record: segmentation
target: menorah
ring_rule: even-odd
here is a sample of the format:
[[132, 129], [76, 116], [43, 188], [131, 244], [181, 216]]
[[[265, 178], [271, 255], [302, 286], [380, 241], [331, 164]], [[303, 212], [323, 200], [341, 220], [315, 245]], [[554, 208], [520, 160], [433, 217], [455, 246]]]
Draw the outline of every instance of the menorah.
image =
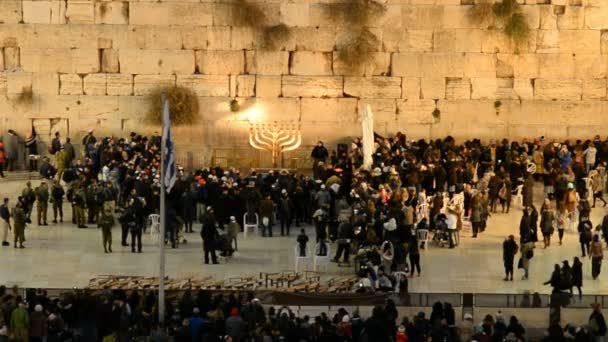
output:
[[250, 124], [250, 128], [249, 141], [250, 145], [256, 149], [268, 151], [272, 152], [272, 159], [273, 167], [276, 168], [279, 157], [282, 153], [297, 149], [301, 144], [301, 130], [299, 124], [287, 123], [279, 123], [275, 122], [271, 124]]

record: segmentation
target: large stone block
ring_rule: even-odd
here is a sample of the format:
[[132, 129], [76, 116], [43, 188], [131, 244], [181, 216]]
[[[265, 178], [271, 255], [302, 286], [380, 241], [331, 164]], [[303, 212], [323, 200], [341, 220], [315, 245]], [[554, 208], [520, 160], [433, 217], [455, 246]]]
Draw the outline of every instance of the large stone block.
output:
[[162, 26], [179, 25], [208, 26], [213, 25], [212, 4], [208, 3], [183, 3], [173, 2], [169, 3], [151, 2], [130, 2], [129, 13], [129, 23], [132, 25], [158, 25]]
[[442, 27], [452, 29], [475, 28], [481, 28], [479, 24], [471, 20], [471, 16], [472, 6], [464, 6], [459, 4], [455, 5], [444, 5], [444, 14], [443, 19], [444, 19]]
[[391, 66], [392, 76], [415, 77], [427, 77], [431, 75], [434, 77], [463, 77], [466, 63], [466, 57], [461, 53], [431, 53], [427, 54], [419, 53], [394, 53], [392, 56], [392, 64]]
[[190, 74], [194, 73], [195, 67], [195, 63], [194, 51], [188, 50], [145, 50], [123, 49], [119, 51], [120, 68], [122, 73], [143, 74]]
[[236, 87], [237, 85], [236, 93], [238, 97], [252, 97], [256, 95], [255, 91], [256, 89], [256, 75], [237, 75], [236, 78]]
[[449, 30], [436, 30], [433, 37], [434, 46], [433, 51], [442, 52], [481, 52], [482, 48], [483, 34], [483, 30], [473, 29], [451, 29]]
[[555, 13], [552, 5], [536, 5], [539, 7], [540, 19], [540, 30], [557, 30], [557, 20], [558, 16]]
[[120, 71], [119, 55], [118, 50], [112, 49], [101, 49], [101, 72], [108, 73], [119, 73]]
[[534, 100], [581, 100], [582, 92], [582, 80], [550, 79], [536, 79], [534, 85]]
[[129, 74], [107, 74], [106, 80], [107, 84], [106, 88], [107, 90], [107, 95], [118, 96], [129, 96], [133, 95], [134, 83], [133, 79], [133, 75]]
[[245, 62], [244, 51], [220, 50], [196, 50], [196, 65], [200, 73], [214, 75], [234, 75], [243, 74], [245, 67]]
[[416, 77], [409, 77], [407, 78], [402, 78], [402, 98], [407, 99], [418, 99], [422, 98], [421, 87], [421, 79]]
[[426, 6], [404, 5], [402, 9], [403, 27], [409, 29], [433, 29], [440, 28], [444, 20], [444, 6]]
[[65, 17], [62, 22], [57, 18], [61, 11], [62, 5], [64, 10], [62, 14], [65, 14], [65, 9], [66, 3], [61, 4], [61, 1], [52, 1], [22, 1], [23, 22], [29, 24], [49, 24], [53, 23], [57, 24], [61, 23], [65, 23]]
[[420, 99], [445, 99], [446, 83], [446, 78], [432, 78], [422, 77], [420, 84], [421, 89], [420, 94]]
[[261, 51], [246, 51], [246, 73], [250, 74], [269, 75], [280, 75], [289, 73], [289, 52], [283, 51]]
[[527, 22], [529, 27], [534, 30], [534, 29], [538, 29], [540, 25], [540, 9], [538, 5], [525, 5], [527, 6], [522, 6], [520, 7], [523, 14]]
[[607, 85], [607, 81], [604, 77], [603, 79], [589, 79], [583, 81], [583, 91], [582, 96], [583, 100], [593, 99], [594, 100], [602, 100], [606, 98]]
[[342, 77], [334, 76], [333, 77], [327, 76], [311, 77], [313, 76], [282, 76], [282, 97], [343, 97], [343, 85], [344, 81]]
[[295, 75], [332, 75], [332, 53], [328, 52], [295, 51], [291, 53], [290, 70], [290, 74]]
[[497, 78], [471, 78], [471, 99], [495, 99], [497, 94]]
[[596, 55], [578, 54], [574, 56], [575, 66], [575, 77], [582, 79], [589, 79], [606, 78], [608, 75], [608, 61], [605, 57], [601, 55]]
[[[255, 43], [257, 36], [257, 32], [254, 28], [246, 26], [232, 26], [231, 29], [231, 39], [230, 46], [232, 50], [251, 50], [255, 48]], [[205, 47], [196, 48], [199, 49], [206, 49], [206, 45]]]
[[600, 7], [585, 7], [585, 24], [586, 28], [599, 30], [600, 29], [604, 29], [608, 28], [608, 6], [602, 6]]
[[463, 55], [464, 63], [463, 70], [465, 76], [472, 77], [480, 77], [485, 78], [492, 77], [496, 76], [496, 60], [495, 55], [491, 54], [473, 53], [467, 53]]
[[469, 78], [456, 78], [450, 77], [446, 79], [446, 99], [450, 100], [465, 99], [471, 99], [471, 82]]
[[308, 3], [280, 3], [280, 16], [281, 22], [288, 26], [310, 26], [310, 9]]
[[435, 102], [432, 100], [409, 100], [404, 101], [397, 101], [398, 113], [398, 121], [401, 122], [411, 124], [429, 124], [433, 123], [435, 119], [433, 118], [432, 113], [435, 108]]
[[402, 94], [401, 84], [402, 80], [400, 77], [373, 77], [369, 78], [361, 77], [345, 77], [344, 84], [344, 94], [355, 97], [366, 98], [401, 98]]
[[177, 75], [177, 85], [186, 87], [191, 89], [199, 96], [230, 96], [230, 76], [212, 75]]
[[183, 42], [180, 38], [182, 33], [185, 28], [181, 27], [151, 26], [141, 26], [129, 26], [127, 33], [127, 44], [124, 48], [150, 49], [171, 50], [179, 50], [183, 48]]
[[433, 30], [415, 30], [411, 29], [405, 30], [397, 28], [385, 28], [381, 37], [382, 37], [382, 45], [384, 51], [397, 52], [397, 51], [404, 52], [428, 52], [433, 51]]
[[231, 26], [213, 26], [207, 28], [207, 49], [212, 50], [230, 50], [231, 42]]
[[368, 104], [373, 112], [374, 118], [374, 124], [385, 122], [391, 124], [395, 124], [397, 119], [397, 102], [402, 100], [390, 99], [381, 99], [363, 98], [358, 101], [357, 109], [358, 122], [362, 118], [365, 113], [365, 111]]
[[518, 99], [526, 100], [530, 100], [534, 98], [534, 88], [533, 83], [531, 79], [513, 79], [513, 90]]
[[98, 74], [89, 74], [84, 77], [84, 95], [92, 95], [99, 96], [106, 95], [107, 74], [100, 73]]
[[357, 117], [357, 99], [351, 98], [303, 98], [301, 102], [301, 107], [302, 121], [323, 122], [334, 122], [355, 121]]
[[38, 72], [82, 73], [95, 73], [100, 71], [99, 51], [96, 49], [37, 49], [23, 48], [20, 52], [22, 66], [25, 71]]
[[390, 68], [391, 57], [389, 53], [381, 52], [376, 52], [371, 55], [371, 60], [364, 64], [350, 66], [343, 63], [337, 52], [333, 54], [333, 71], [334, 75], [363, 76], [386, 76], [389, 74]]
[[600, 54], [600, 36], [601, 32], [597, 30], [559, 30], [559, 45], [561, 54], [562, 53], [591, 54]]
[[[185, 49], [207, 49], [208, 41], [208, 34], [207, 27], [195, 26], [187, 26], [182, 28], [181, 35], [182, 47]], [[242, 47], [235, 47], [235, 49], [239, 49]]]
[[68, 23], [85, 24], [94, 24], [94, 2], [86, 0], [71, 0], [67, 2], [66, 17]]
[[4, 71], [4, 55], [2, 49], [0, 49], [0, 71]]
[[574, 78], [575, 74], [575, 66], [574, 57], [570, 54], [547, 54], [539, 59], [539, 77], [547, 79], [567, 79]]
[[114, 1], [112, 2], [99, 2], [95, 3], [95, 24], [109, 24], [124, 25], [129, 24], [129, 1]]
[[557, 53], [561, 50], [559, 48], [560, 38], [559, 31], [555, 30], [539, 30], [538, 32], [536, 44], [536, 53]]
[[6, 73], [6, 93], [9, 95], [16, 95], [22, 93], [24, 89], [28, 89], [32, 88], [32, 73], [22, 72], [12, 72], [10, 73]]
[[135, 96], [149, 95], [151, 91], [159, 87], [168, 87], [175, 86], [176, 82], [176, 75], [135, 75], [133, 83], [134, 93]]
[[61, 74], [60, 77], [60, 95], [83, 95], [83, 79], [80, 75], [76, 74]]
[[18, 69], [21, 66], [20, 61], [20, 49], [17, 47], [5, 47], [3, 52], [3, 56], [4, 70], [8, 70], [9, 71]]
[[512, 52], [513, 48], [512, 43], [510, 39], [502, 30], [493, 29], [491, 30], [484, 30], [482, 44], [481, 48], [483, 53], [505, 53]]
[[256, 97], [260, 98], [267, 97], [281, 97], [281, 76], [272, 76], [256, 75]]
[[566, 6], [564, 14], [557, 17], [557, 27], [559, 30], [570, 29], [583, 29], [585, 26], [585, 8], [577, 6]]
[[[295, 50], [329, 52], [333, 51], [336, 43], [336, 34], [335, 27], [310, 27], [296, 27], [290, 28], [291, 36], [295, 43]], [[233, 38], [234, 36], [234, 27], [233, 29]]]
[[0, 2], [0, 19], [3, 24], [8, 24], [19, 23], [22, 19], [22, 0], [5, 0]]

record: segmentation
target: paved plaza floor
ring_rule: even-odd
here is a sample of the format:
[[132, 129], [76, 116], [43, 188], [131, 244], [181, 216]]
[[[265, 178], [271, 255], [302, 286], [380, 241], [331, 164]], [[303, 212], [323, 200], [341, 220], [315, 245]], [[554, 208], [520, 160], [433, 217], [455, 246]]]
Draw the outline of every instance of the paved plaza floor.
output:
[[[26, 230], [26, 249], [15, 249], [11, 246], [0, 248], [0, 284], [34, 287], [65, 288], [86, 286], [91, 278], [100, 275], [132, 275], [153, 276], [157, 274], [159, 260], [157, 247], [149, 236], [144, 236], [143, 254], [132, 254], [129, 247], [120, 246], [120, 227], [114, 228], [113, 245], [114, 253], [105, 255], [101, 243], [101, 232], [96, 228], [78, 229], [72, 224], [51, 224], [45, 228], [32, 224]], [[431, 247], [421, 253], [422, 276], [410, 278], [409, 286], [410, 292], [458, 293], [463, 292], [486, 293], [514, 293], [531, 292], [550, 293], [550, 287], [542, 284], [549, 279], [554, 264], [582, 255], [576, 232], [566, 232], [563, 246], [558, 246], [556, 233], [550, 248], [544, 250], [539, 242], [531, 263], [529, 280], [521, 280], [521, 270], [516, 273], [515, 282], [503, 282], [502, 242], [509, 233], [517, 236], [521, 210], [515, 205], [510, 214], [495, 214], [490, 217], [487, 230], [476, 239], [471, 238], [470, 233], [461, 234], [461, 245], [454, 249]], [[281, 237], [265, 238], [251, 234], [246, 238], [239, 234], [239, 250], [234, 257], [217, 265], [205, 265], [202, 261], [202, 245], [200, 236], [197, 232], [186, 235], [188, 243], [176, 249], [167, 248], [166, 267], [169, 277], [199, 277], [211, 275], [218, 279], [248, 275], [255, 275], [262, 271], [274, 272], [294, 269], [294, 249], [297, 230], [292, 228], [292, 237]], [[608, 294], [608, 264], [597, 280], [591, 279], [590, 260], [585, 257], [583, 292], [589, 294]], [[25, 182], [0, 182], [0, 197], [15, 198]], [[332, 262], [326, 274], [352, 274], [352, 269], [340, 268]], [[596, 226], [607, 211], [603, 207], [592, 210], [592, 222]], [[540, 204], [542, 200], [542, 184], [536, 184], [536, 203]], [[66, 204], [66, 218], [71, 219], [71, 213]], [[314, 236], [312, 227], [307, 227], [308, 236]], [[40, 181], [34, 181], [32, 185], [37, 186]], [[34, 222], [36, 213], [31, 214]]]

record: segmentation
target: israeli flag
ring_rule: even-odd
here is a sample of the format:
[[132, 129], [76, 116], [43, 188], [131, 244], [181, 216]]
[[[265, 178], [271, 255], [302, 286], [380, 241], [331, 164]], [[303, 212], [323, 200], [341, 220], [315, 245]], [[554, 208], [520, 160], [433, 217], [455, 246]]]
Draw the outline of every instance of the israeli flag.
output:
[[162, 137], [164, 145], [164, 184], [167, 192], [170, 192], [172, 188], [175, 184], [177, 179], [177, 175], [175, 163], [174, 147], [172, 139], [171, 129], [171, 125], [169, 109], [169, 103], [166, 99], [164, 103], [163, 114], [163, 133]]

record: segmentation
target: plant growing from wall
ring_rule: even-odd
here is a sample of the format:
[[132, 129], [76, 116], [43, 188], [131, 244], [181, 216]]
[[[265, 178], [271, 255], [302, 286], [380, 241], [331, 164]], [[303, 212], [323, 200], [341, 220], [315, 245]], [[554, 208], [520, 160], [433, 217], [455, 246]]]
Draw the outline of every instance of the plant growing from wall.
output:
[[505, 0], [492, 4], [493, 0], [477, 0], [475, 5], [472, 6], [469, 15], [470, 20], [479, 24], [486, 24], [498, 20], [503, 23], [504, 28], [503, 31], [516, 45], [516, 49], [522, 44], [527, 42], [530, 34], [530, 28], [525, 15], [522, 11], [521, 5], [515, 0]]
[[344, 2], [334, 3], [326, 5], [326, 15], [335, 23], [347, 27], [349, 33], [343, 42], [339, 44], [337, 54], [338, 58], [344, 65], [347, 71], [357, 71], [374, 60], [374, 54], [379, 44], [379, 39], [369, 28], [370, 24], [385, 13], [387, 6], [372, 0], [346, 0]]
[[496, 100], [494, 103], [494, 107], [496, 112], [496, 115], [499, 115], [500, 109], [502, 105], [502, 102], [500, 100]]
[[285, 42], [290, 38], [291, 32], [288, 26], [282, 23], [277, 25], [271, 26], [266, 26], [263, 31], [263, 49], [268, 50], [276, 50]]
[[433, 116], [436, 122], [439, 122], [441, 118], [441, 111], [437, 108], [435, 108], [432, 112], [432, 116]]
[[189, 88], [178, 86], [170, 87], [156, 87], [148, 96], [149, 110], [146, 117], [147, 121], [153, 124], [162, 124], [163, 102], [162, 103], [163, 93], [165, 93], [169, 102], [172, 124], [177, 125], [184, 125], [196, 123], [198, 118], [199, 108], [198, 98], [194, 92]]
[[17, 96], [14, 101], [17, 105], [29, 105], [33, 104], [33, 91], [31, 86], [24, 86], [21, 91]]
[[268, 50], [275, 50], [285, 41], [289, 39], [290, 33], [289, 27], [284, 24], [274, 25], [269, 25], [267, 22], [267, 18], [264, 12], [257, 3], [249, 2], [245, 0], [234, 0], [229, 2], [233, 25], [253, 28], [256, 32], [256, 34], [261, 35], [262, 48]]

